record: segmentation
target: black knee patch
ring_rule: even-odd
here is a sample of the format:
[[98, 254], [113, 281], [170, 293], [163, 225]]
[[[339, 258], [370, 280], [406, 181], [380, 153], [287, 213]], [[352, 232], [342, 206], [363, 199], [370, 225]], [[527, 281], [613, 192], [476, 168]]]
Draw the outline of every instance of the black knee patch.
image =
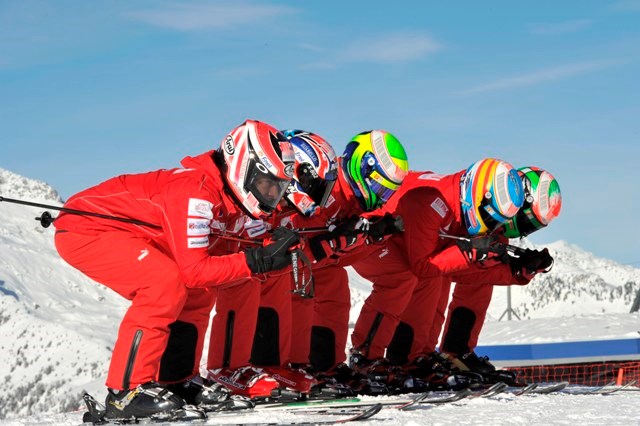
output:
[[279, 324], [279, 318], [276, 310], [272, 308], [259, 307], [258, 317], [251, 355], [251, 363], [258, 366], [276, 366], [280, 365]]
[[469, 344], [469, 340], [471, 336], [471, 332], [476, 322], [476, 314], [471, 310], [464, 307], [459, 307], [453, 310], [448, 329], [446, 334], [443, 338], [441, 350], [456, 354], [465, 354], [470, 351]]
[[159, 374], [159, 381], [164, 382], [171, 382], [183, 380], [191, 376], [196, 364], [196, 349], [198, 336], [198, 332], [196, 326], [190, 323], [177, 321], [169, 325], [169, 336], [166, 348], [161, 358]]
[[408, 357], [410, 353], [414, 338], [414, 332], [412, 327], [404, 322], [400, 322], [396, 328], [394, 335], [387, 349], [386, 356], [391, 363], [395, 365], [403, 365], [408, 363]]
[[332, 368], [336, 364], [335, 349], [335, 333], [330, 328], [317, 326], [312, 326], [310, 352], [309, 359], [313, 367], [319, 371], [326, 371]]

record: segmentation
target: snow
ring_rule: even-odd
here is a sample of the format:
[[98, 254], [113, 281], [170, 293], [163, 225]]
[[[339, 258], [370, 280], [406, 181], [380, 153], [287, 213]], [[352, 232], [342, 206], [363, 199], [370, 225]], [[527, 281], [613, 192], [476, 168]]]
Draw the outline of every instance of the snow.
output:
[[[102, 400], [105, 395], [104, 381], [117, 329], [128, 303], [113, 292], [90, 280], [60, 259], [53, 245], [53, 228], [44, 229], [34, 220], [44, 209], [0, 202], [0, 377], [4, 378], [0, 398], [0, 425], [79, 424], [81, 418], [81, 395], [85, 390]], [[523, 321], [497, 321], [506, 308], [506, 288], [496, 288], [486, 324], [480, 337], [479, 345], [537, 343], [632, 338], [637, 338], [640, 328], [640, 314], [628, 314], [633, 299], [640, 288], [640, 269], [599, 258], [570, 243], [559, 241], [547, 245], [557, 261], [553, 271], [525, 286], [512, 288], [512, 305]], [[537, 395], [518, 397], [506, 394], [487, 399], [477, 399], [441, 406], [429, 406], [409, 413], [386, 409], [365, 424], [406, 425], [487, 425], [543, 425], [556, 424], [623, 425], [638, 424], [640, 417], [640, 392], [619, 392], [612, 395]], [[62, 203], [55, 191], [47, 185], [0, 169], [0, 196], [57, 205]], [[269, 421], [303, 421], [300, 415], [277, 412], [257, 412], [237, 418], [213, 415], [205, 424]], [[355, 320], [372, 285], [350, 269], [352, 296], [351, 325]]]

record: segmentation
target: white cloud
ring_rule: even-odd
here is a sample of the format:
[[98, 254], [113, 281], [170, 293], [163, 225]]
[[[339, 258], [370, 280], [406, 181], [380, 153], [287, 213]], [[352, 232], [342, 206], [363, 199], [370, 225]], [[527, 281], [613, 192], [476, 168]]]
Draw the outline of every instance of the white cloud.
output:
[[441, 50], [442, 46], [430, 37], [423, 34], [401, 33], [375, 37], [354, 41], [338, 54], [341, 62], [381, 62], [385, 63], [396, 62], [405, 62], [418, 59]]
[[615, 60], [604, 60], [598, 61], [577, 63], [544, 69], [530, 73], [501, 79], [474, 87], [458, 92], [458, 94], [467, 95], [471, 95], [475, 94], [535, 85], [546, 82], [558, 80], [577, 75], [593, 72], [625, 63], [627, 61]]
[[591, 26], [593, 22], [591, 19], [582, 19], [576, 20], [553, 23], [538, 23], [530, 24], [529, 27], [530, 31], [534, 34], [541, 35], [552, 35], [576, 32], [587, 28]]
[[131, 18], [158, 26], [183, 31], [210, 29], [219, 29], [228, 27], [296, 13], [296, 9], [280, 6], [243, 2], [233, 3], [175, 3], [156, 9], [141, 10], [129, 12], [127, 15]]

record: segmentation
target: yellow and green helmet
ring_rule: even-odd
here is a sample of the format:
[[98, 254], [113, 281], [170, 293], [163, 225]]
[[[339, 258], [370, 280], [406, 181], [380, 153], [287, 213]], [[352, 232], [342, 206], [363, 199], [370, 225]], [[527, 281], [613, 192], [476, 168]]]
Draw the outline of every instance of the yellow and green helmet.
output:
[[402, 145], [394, 135], [382, 130], [370, 130], [354, 136], [347, 146], [342, 157], [342, 166], [344, 175], [361, 207], [365, 211], [372, 211], [384, 205], [400, 186], [408, 171], [408, 162], [406, 153]]

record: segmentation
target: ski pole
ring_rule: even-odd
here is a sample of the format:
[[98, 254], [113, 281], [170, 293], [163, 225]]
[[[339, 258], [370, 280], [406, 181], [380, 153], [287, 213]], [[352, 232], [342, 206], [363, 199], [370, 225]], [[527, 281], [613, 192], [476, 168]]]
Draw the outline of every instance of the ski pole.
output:
[[[514, 255], [518, 256], [522, 256], [525, 252], [525, 250], [519, 247], [497, 241], [493, 243], [502, 247], [507, 251]], [[443, 233], [438, 234], [441, 238], [445, 238], [457, 240], [462, 241], [471, 242], [472, 240], [471, 238], [456, 236]]]
[[[46, 208], [71, 214], [95, 217], [112, 220], [144, 226], [155, 228], [161, 228], [161, 226], [134, 219], [103, 214], [74, 209], [39, 203], [32, 202], [21, 200], [8, 198], [0, 196], [0, 202], [6, 201], [7, 202], [41, 208]], [[36, 219], [40, 222], [43, 227], [47, 228], [56, 218], [52, 217], [50, 213], [44, 212], [42, 216]]]

